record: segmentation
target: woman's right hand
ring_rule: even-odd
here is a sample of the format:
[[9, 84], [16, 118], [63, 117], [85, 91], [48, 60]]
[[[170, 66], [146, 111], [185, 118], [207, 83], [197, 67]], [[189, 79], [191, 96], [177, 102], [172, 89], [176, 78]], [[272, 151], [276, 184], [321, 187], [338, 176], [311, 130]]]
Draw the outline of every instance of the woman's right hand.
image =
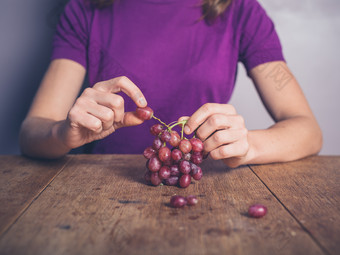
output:
[[122, 96], [115, 94], [121, 91], [128, 95], [134, 101], [138, 107], [145, 107], [147, 104], [146, 100], [140, 89], [130, 80], [123, 76], [100, 82], [96, 84], [91, 88], [86, 88], [70, 110], [66, 120], [61, 122], [55, 131], [58, 138], [63, 142], [65, 146], [71, 149], [81, 146], [85, 144], [105, 137], [109, 135], [119, 128], [129, 126], [140, 125], [143, 121], [136, 116], [134, 112], [125, 112], [124, 105], [124, 100]]

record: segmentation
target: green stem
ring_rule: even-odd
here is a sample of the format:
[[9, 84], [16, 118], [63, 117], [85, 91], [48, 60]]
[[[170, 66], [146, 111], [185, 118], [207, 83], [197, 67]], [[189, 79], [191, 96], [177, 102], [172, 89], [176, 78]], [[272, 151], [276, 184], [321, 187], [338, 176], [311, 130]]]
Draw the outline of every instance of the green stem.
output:
[[170, 123], [171, 124], [167, 124], [162, 121], [158, 118], [153, 115], [152, 118], [156, 119], [158, 121], [162, 124], [167, 127], [168, 131], [171, 132], [172, 128], [174, 128], [176, 126], [180, 125], [182, 126], [181, 131], [181, 139], [183, 139], [184, 135], [184, 127], [187, 122], [187, 120], [184, 120], [179, 122], [175, 121]]
[[170, 130], [174, 127], [178, 125], [182, 125], [182, 130], [184, 126], [187, 122], [187, 120], [182, 120], [184, 121], [177, 122], [167, 128], [171, 129]]
[[153, 115], [153, 116], [151, 117], [155, 119], [168, 128], [169, 128], [169, 126], [158, 118]]
[[170, 126], [179, 122], [175, 121], [173, 121], [169, 123], [168, 126]]

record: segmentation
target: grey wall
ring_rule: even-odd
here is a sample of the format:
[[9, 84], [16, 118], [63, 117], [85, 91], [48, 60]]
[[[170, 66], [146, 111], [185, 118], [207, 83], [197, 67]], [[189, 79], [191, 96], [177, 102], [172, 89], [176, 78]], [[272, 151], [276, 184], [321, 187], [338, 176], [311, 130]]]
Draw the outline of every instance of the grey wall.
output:
[[[323, 130], [324, 136], [324, 146], [321, 154], [340, 154], [340, 133], [340, 121], [339, 117], [340, 105], [338, 98], [340, 93], [339, 83], [338, 79], [340, 54], [338, 47], [340, 43], [340, 17], [336, 15], [340, 9], [340, 0], [325, 0], [321, 1], [311, 0], [260, 0], [275, 23], [284, 48], [284, 53], [290, 67], [300, 83]], [[19, 154], [17, 135], [22, 121], [27, 111], [36, 90], [49, 62], [50, 49], [51, 41], [57, 16], [65, 0], [33, 0], [29, 1], [17, 0], [1, 0], [0, 5], [0, 117], [0, 154]], [[231, 101], [245, 118], [249, 129], [265, 128], [273, 123], [264, 109], [251, 83], [245, 74], [244, 70], [241, 65], [235, 92]]]
[[21, 123], [27, 111], [41, 79], [48, 65], [51, 46], [52, 37], [58, 12], [62, 8], [61, 3], [66, 2], [61, 0], [32, 0], [28, 1], [18, 0], [1, 0], [0, 3], [0, 101], [0, 154], [19, 154], [18, 141], [18, 134]]

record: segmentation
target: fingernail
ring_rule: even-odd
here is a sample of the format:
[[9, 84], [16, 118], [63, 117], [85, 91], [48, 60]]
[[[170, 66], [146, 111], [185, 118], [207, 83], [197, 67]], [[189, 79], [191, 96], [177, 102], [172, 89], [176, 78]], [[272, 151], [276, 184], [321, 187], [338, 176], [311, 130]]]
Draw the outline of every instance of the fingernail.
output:
[[143, 98], [141, 98], [138, 100], [141, 106], [146, 106], [146, 100]]
[[190, 134], [190, 130], [191, 131], [189, 127], [187, 126], [184, 127], [184, 131], [186, 134]]

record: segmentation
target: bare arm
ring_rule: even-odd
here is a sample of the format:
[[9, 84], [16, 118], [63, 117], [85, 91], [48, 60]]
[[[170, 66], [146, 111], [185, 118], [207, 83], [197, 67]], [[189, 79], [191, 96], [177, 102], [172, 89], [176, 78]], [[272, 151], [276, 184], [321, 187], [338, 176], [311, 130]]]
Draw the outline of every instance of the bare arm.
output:
[[273, 126], [267, 129], [250, 131], [247, 130], [242, 116], [238, 115], [234, 107], [228, 104], [208, 104], [204, 105], [193, 114], [189, 119], [187, 123], [188, 130], [186, 131], [187, 135], [195, 130], [197, 134], [204, 142], [205, 149], [213, 159], [222, 159], [229, 167], [236, 167], [243, 164], [259, 164], [275, 162], [283, 162], [298, 159], [310, 155], [318, 153], [322, 145], [322, 134], [319, 126], [296, 80], [283, 61], [269, 63], [255, 67], [250, 73], [259, 94], [268, 111], [276, 122]]
[[125, 77], [119, 77], [97, 83], [92, 88], [88, 88], [77, 98], [83, 82], [85, 74], [85, 68], [79, 64], [73, 61], [64, 59], [60, 59], [52, 61], [36, 95], [30, 110], [22, 125], [20, 135], [20, 142], [22, 153], [31, 157], [50, 158], [57, 158], [63, 156], [72, 149], [95, 140], [102, 139], [121, 127], [141, 124], [143, 121], [137, 118], [133, 112], [124, 112], [124, 99], [115, 93], [122, 91], [135, 101], [136, 105], [140, 107], [146, 106], [146, 101], [142, 93], [137, 86]]
[[252, 156], [248, 163], [263, 163], [294, 160], [318, 153], [322, 146], [322, 133], [320, 128], [297, 81], [284, 62], [272, 62], [272, 63], [261, 65], [255, 68], [251, 72], [251, 76], [264, 104], [276, 123], [271, 127], [266, 130], [249, 131], [249, 140]]
[[21, 127], [20, 136], [20, 145], [23, 154], [35, 157], [43, 157], [52, 158], [59, 157], [69, 152], [70, 148], [64, 145], [57, 137], [55, 133], [58, 128], [66, 118], [68, 113], [74, 102], [81, 88], [85, 75], [85, 68], [79, 64], [73, 61], [64, 59], [59, 59], [51, 62], [34, 99], [30, 109]]

